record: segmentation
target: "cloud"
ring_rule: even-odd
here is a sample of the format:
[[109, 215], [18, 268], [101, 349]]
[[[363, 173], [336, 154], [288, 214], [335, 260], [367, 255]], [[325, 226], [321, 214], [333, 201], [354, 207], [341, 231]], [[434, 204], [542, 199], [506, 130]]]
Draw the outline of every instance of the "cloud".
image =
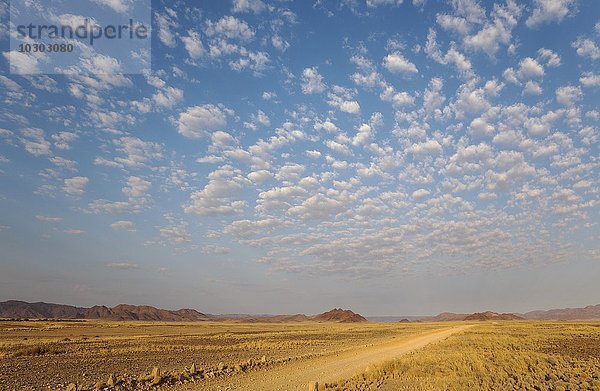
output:
[[202, 253], [212, 255], [222, 255], [230, 253], [230, 249], [226, 247], [217, 245], [206, 245], [201, 248]]
[[71, 195], [81, 195], [85, 193], [85, 189], [89, 182], [89, 178], [80, 176], [64, 179], [63, 184], [63, 190], [67, 193]]
[[318, 72], [316, 66], [311, 68], [305, 68], [302, 73], [302, 86], [301, 86], [303, 94], [311, 94], [320, 93], [324, 91], [326, 87], [323, 82], [323, 78]]
[[586, 87], [599, 87], [600, 85], [600, 76], [599, 74], [595, 74], [591, 72], [584, 72], [581, 76], [579, 80], [582, 85]]
[[542, 93], [542, 89], [539, 83], [530, 80], [526, 82], [524, 89], [523, 87], [522, 95], [541, 95]]
[[368, 7], [388, 6], [390, 5], [394, 6], [398, 6], [402, 4], [404, 0], [366, 0], [366, 3]]
[[[162, 147], [159, 143], [145, 141], [136, 137], [126, 136], [112, 141], [117, 150], [125, 155], [125, 157], [118, 157], [114, 158], [114, 163], [121, 164], [133, 168], [139, 168], [144, 166], [146, 162], [162, 159]], [[105, 163], [105, 160], [100, 160], [100, 164]]]
[[245, 201], [237, 200], [231, 200], [235, 195], [239, 194], [245, 181], [231, 166], [224, 166], [212, 172], [209, 176], [209, 180], [202, 190], [193, 192], [190, 196], [190, 202], [184, 206], [184, 211], [189, 214], [204, 215], [213, 215], [241, 213], [247, 205]]
[[577, 54], [582, 57], [588, 57], [593, 60], [597, 60], [600, 59], [600, 49], [595, 43], [595, 42], [590, 39], [586, 38], [579, 38], [572, 43], [572, 47], [576, 49]]
[[412, 197], [417, 200], [420, 200], [426, 197], [432, 193], [429, 190], [421, 188], [421, 189], [416, 190], [412, 193]]
[[152, 183], [141, 178], [134, 176], [130, 176], [127, 180], [127, 185], [122, 188], [122, 192], [126, 195], [130, 197], [142, 197], [146, 195], [146, 193], [151, 187]]
[[58, 223], [63, 221], [63, 218], [61, 217], [54, 217], [42, 215], [37, 215], [34, 217], [38, 220], [47, 222], [52, 223]]
[[105, 266], [112, 269], [123, 270], [132, 270], [139, 269], [139, 265], [134, 263], [109, 263]]
[[532, 78], [544, 76], [544, 70], [542, 66], [534, 59], [530, 57], [524, 58], [526, 59], [521, 60], [519, 64], [519, 68], [517, 72], [518, 77], [522, 80], [527, 80]]
[[251, 12], [257, 14], [259, 14], [267, 9], [267, 6], [260, 0], [233, 0], [233, 12]]
[[287, 212], [289, 215], [297, 217], [303, 220], [318, 220], [327, 219], [332, 216], [342, 212], [346, 210], [346, 206], [342, 202], [325, 196], [321, 194], [317, 194], [310, 197], [300, 204], [300, 205], [289, 208]]
[[383, 66], [389, 71], [393, 73], [402, 73], [407, 74], [414, 73], [418, 73], [417, 67], [398, 52], [394, 52], [386, 56], [383, 61]]
[[573, 106], [577, 100], [581, 99], [582, 93], [581, 88], [577, 86], [565, 86], [559, 87], [556, 91], [556, 100], [561, 104], [567, 106]]
[[68, 230], [64, 230], [63, 232], [69, 235], [80, 235], [84, 233], [85, 233], [85, 231], [77, 229], [66, 229]]
[[219, 36], [231, 39], [235, 39], [243, 41], [248, 41], [254, 38], [255, 32], [251, 29], [247, 23], [232, 16], [225, 16], [215, 22], [208, 20], [206, 24], [205, 32], [207, 36]]
[[67, 150], [71, 149], [71, 143], [79, 137], [76, 133], [64, 131], [60, 132], [52, 135], [51, 137], [54, 141], [55, 147], [62, 150]]
[[110, 224], [111, 228], [118, 230], [126, 230], [131, 232], [135, 232], [136, 230], [135, 224], [131, 221], [127, 220], [120, 220]]
[[21, 74], [36, 74], [40, 73], [39, 63], [39, 59], [35, 56], [28, 53], [22, 53], [15, 50], [2, 53], [4, 57], [9, 64], [12, 73]]
[[204, 104], [190, 107], [184, 112], [180, 113], [179, 118], [177, 122], [178, 132], [185, 137], [194, 139], [198, 138], [205, 137], [212, 131], [221, 130], [227, 125], [227, 119], [225, 111], [219, 107], [211, 104]]
[[525, 23], [528, 28], [535, 28], [541, 24], [545, 24], [553, 22], [560, 22], [574, 10], [571, 7], [575, 4], [575, 0], [534, 0], [535, 6], [532, 13], [526, 21]]
[[116, 12], [121, 13], [125, 13], [129, 11], [130, 5], [130, 1], [132, 0], [92, 0], [95, 2], [99, 4], [107, 6], [114, 10]]
[[175, 36], [171, 30], [172, 29], [177, 27], [178, 25], [176, 21], [172, 18], [177, 15], [173, 12], [169, 12], [170, 8], [166, 8], [166, 12], [164, 13], [155, 12], [155, 19], [158, 26], [158, 33], [159, 39], [165, 46], [173, 48], [176, 44]]

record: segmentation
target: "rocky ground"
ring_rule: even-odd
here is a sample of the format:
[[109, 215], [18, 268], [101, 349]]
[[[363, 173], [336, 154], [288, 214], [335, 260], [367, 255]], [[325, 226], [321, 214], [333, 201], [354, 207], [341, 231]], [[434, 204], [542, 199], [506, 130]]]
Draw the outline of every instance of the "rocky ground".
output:
[[0, 322], [0, 390], [32, 390], [67, 389], [71, 383], [81, 389], [105, 388], [128, 389], [170, 388], [177, 385], [199, 382], [226, 384], [222, 379], [265, 370], [314, 357], [326, 355], [439, 327], [421, 324], [381, 324], [367, 323], [347, 324], [325, 323], [265, 324], [213, 323], [209, 322], [191, 323], [157, 323], [90, 321], [85, 322]]

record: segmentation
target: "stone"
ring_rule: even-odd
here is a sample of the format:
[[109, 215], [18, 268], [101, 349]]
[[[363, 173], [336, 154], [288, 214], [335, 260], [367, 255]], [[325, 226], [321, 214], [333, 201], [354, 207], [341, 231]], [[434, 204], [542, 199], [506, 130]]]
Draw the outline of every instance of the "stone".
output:
[[223, 371], [226, 367], [226, 365], [224, 363], [220, 362], [219, 362], [218, 366], [218, 370], [221, 371]]
[[117, 380], [114, 374], [111, 373], [107, 381], [107, 385], [110, 387], [114, 387], [116, 385], [117, 381]]
[[265, 355], [263, 355], [261, 359], [261, 363], [266, 363], [267, 360]]
[[309, 382], [308, 386], [308, 390], [311, 391], [318, 391], [318, 382], [316, 382], [312, 381], [314, 382]]
[[195, 364], [194, 362], [191, 366], [189, 371], [192, 375], [196, 373], [197, 371]]
[[77, 391], [77, 385], [75, 383], [71, 383], [67, 386], [66, 391]]

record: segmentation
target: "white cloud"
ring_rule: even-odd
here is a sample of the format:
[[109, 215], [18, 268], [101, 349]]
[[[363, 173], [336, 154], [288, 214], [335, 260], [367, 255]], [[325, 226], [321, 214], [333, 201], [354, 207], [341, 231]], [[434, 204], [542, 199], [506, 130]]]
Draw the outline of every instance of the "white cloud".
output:
[[244, 179], [237, 174], [230, 166], [223, 166], [209, 174], [209, 180], [202, 190], [196, 191], [191, 194], [189, 203], [184, 206], [184, 211], [189, 214], [206, 215], [232, 214], [242, 212], [247, 205], [245, 201], [231, 199], [241, 192]]
[[553, 22], [560, 22], [572, 11], [571, 6], [573, 6], [575, 2], [574, 0], [534, 0], [535, 6], [532, 13], [525, 23], [527, 27], [532, 28], [539, 26], [537, 25]]
[[233, 12], [252, 12], [256, 14], [263, 12], [268, 7], [260, 0], [233, 0]]
[[408, 149], [407, 147], [407, 152], [412, 153], [417, 158], [425, 156], [438, 155], [442, 153], [442, 147], [437, 140], [431, 139], [424, 142], [412, 144]]
[[23, 53], [16, 51], [8, 51], [2, 53], [4, 57], [9, 64], [12, 73], [19, 74], [36, 74], [40, 73], [39, 62], [38, 58], [28, 53]]
[[54, 141], [55, 147], [62, 150], [67, 150], [71, 149], [71, 143], [78, 138], [77, 134], [72, 132], [63, 131], [52, 135], [51, 137]]
[[324, 91], [326, 87], [323, 82], [323, 78], [318, 72], [316, 66], [311, 68], [305, 68], [302, 73], [302, 86], [301, 86], [303, 94], [309, 94], [320, 93]]
[[597, 60], [600, 59], [600, 49], [595, 43], [595, 42], [590, 39], [586, 38], [579, 38], [571, 44], [573, 48], [575, 48], [578, 55], [584, 57], [588, 57], [593, 60]]
[[115, 12], [122, 13], [126, 13], [128, 10], [129, 12], [131, 0], [92, 0], [95, 2], [99, 4], [107, 6], [114, 10]]
[[122, 192], [129, 197], [143, 197], [150, 188], [152, 183], [141, 178], [134, 176], [130, 176], [127, 180], [127, 185], [122, 188]]
[[402, 4], [404, 0], [366, 0], [366, 3], [368, 7], [375, 7], [389, 5], [398, 6]]
[[246, 22], [232, 16], [224, 16], [216, 22], [213, 22], [209, 20], [206, 23], [205, 33], [209, 36], [221, 36], [230, 39], [236, 39], [244, 41], [248, 41], [254, 38], [255, 33]]
[[22, 130], [23, 137], [21, 140], [24, 146], [26, 151], [35, 156], [43, 156], [52, 154], [50, 149], [51, 145], [45, 138], [44, 135], [44, 131], [38, 128], [27, 128]]
[[138, 264], [124, 262], [120, 262], [118, 263], [109, 263], [106, 265], [108, 268], [120, 270], [132, 270], [140, 268]]
[[178, 103], [183, 100], [183, 90], [169, 86], [154, 94], [153, 97], [154, 102], [159, 106], [170, 108]]
[[586, 72], [581, 75], [581, 76], [579, 80], [582, 85], [586, 87], [599, 87], [600, 85], [600, 76], [599, 74], [595, 74], [591, 72]]
[[519, 64], [519, 68], [517, 72], [518, 77], [522, 80], [526, 80], [537, 77], [540, 77], [544, 75], [544, 70], [542, 66], [534, 59], [530, 57], [524, 58], [526, 59], [521, 60]]
[[37, 220], [43, 221], [51, 223], [58, 223], [63, 221], [63, 218], [59, 217], [54, 217], [42, 215], [37, 215], [35, 216]]
[[192, 59], [196, 60], [202, 57], [206, 52], [203, 44], [201, 40], [198, 32], [191, 30], [188, 31], [188, 36], [181, 37], [185, 48], [189, 55]]
[[199, 138], [207, 136], [210, 132], [223, 129], [227, 124], [226, 113], [220, 107], [210, 104], [189, 107], [185, 112], [180, 113], [177, 123], [179, 133], [188, 138]]
[[538, 58], [539, 58], [545, 61], [546, 65], [546, 66], [553, 67], [557, 67], [561, 65], [561, 59], [559, 55], [551, 50], [550, 49], [540, 48], [538, 51]]
[[317, 194], [302, 202], [302, 204], [289, 208], [287, 213], [292, 216], [297, 217], [303, 220], [318, 220], [327, 219], [346, 210], [344, 203], [334, 199], [325, 196], [321, 194]]
[[523, 87], [522, 95], [541, 95], [542, 93], [542, 89], [539, 83], [530, 80], [526, 82], [524, 89]]
[[494, 127], [486, 122], [483, 118], [476, 118], [472, 120], [472, 121], [469, 127], [469, 132], [474, 136], [488, 136], [492, 134], [494, 130]]
[[85, 191], [85, 189], [89, 182], [89, 178], [80, 176], [64, 179], [63, 184], [64, 182], [63, 189], [66, 193], [73, 195], [82, 195]]
[[386, 56], [383, 61], [383, 66], [389, 71], [393, 73], [419, 73], [415, 65], [409, 61], [398, 52], [394, 52]]
[[431, 194], [431, 193], [429, 190], [421, 188], [421, 189], [416, 190], [412, 193], [412, 197], [417, 200], [423, 199], [424, 198]]
[[574, 105], [576, 101], [580, 99], [582, 95], [581, 87], [569, 86], [559, 87], [556, 91], [556, 98], [559, 103], [566, 106], [570, 106]]
[[[117, 150], [125, 154], [125, 157], [116, 157], [112, 163], [123, 165], [134, 168], [139, 168], [145, 165], [147, 161], [157, 160], [162, 158], [162, 146], [157, 143], [144, 141], [138, 138], [127, 136], [112, 141], [117, 146]], [[108, 161], [100, 160], [97, 164], [105, 163]], [[110, 161], [107, 166], [114, 166]]]
[[136, 230], [135, 224], [131, 221], [127, 220], [120, 220], [110, 224], [111, 228], [121, 230], [126, 230], [131, 232], [135, 232]]

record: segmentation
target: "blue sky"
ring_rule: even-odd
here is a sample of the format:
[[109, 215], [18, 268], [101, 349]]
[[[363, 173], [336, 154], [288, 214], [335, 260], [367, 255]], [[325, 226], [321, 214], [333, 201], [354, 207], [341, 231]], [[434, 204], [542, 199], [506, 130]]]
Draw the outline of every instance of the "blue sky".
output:
[[[2, 29], [0, 90], [0, 298], [50, 301], [81, 305], [129, 303], [175, 308], [190, 307], [210, 313], [317, 313], [339, 305], [367, 315], [426, 314], [442, 311], [514, 311], [595, 304], [600, 297], [599, 231], [600, 3], [595, 1], [549, 0], [493, 2], [468, 0], [430, 1], [404, 0], [289, 1], [234, 0], [220, 1], [152, 3], [152, 73], [123, 75], [114, 61], [95, 61], [96, 74], [18, 75], [9, 73], [8, 29]], [[95, 1], [126, 14], [127, 0]], [[31, 57], [17, 65], [31, 69], [39, 59]], [[1, 12], [6, 26], [9, 12], [5, 3]]]

